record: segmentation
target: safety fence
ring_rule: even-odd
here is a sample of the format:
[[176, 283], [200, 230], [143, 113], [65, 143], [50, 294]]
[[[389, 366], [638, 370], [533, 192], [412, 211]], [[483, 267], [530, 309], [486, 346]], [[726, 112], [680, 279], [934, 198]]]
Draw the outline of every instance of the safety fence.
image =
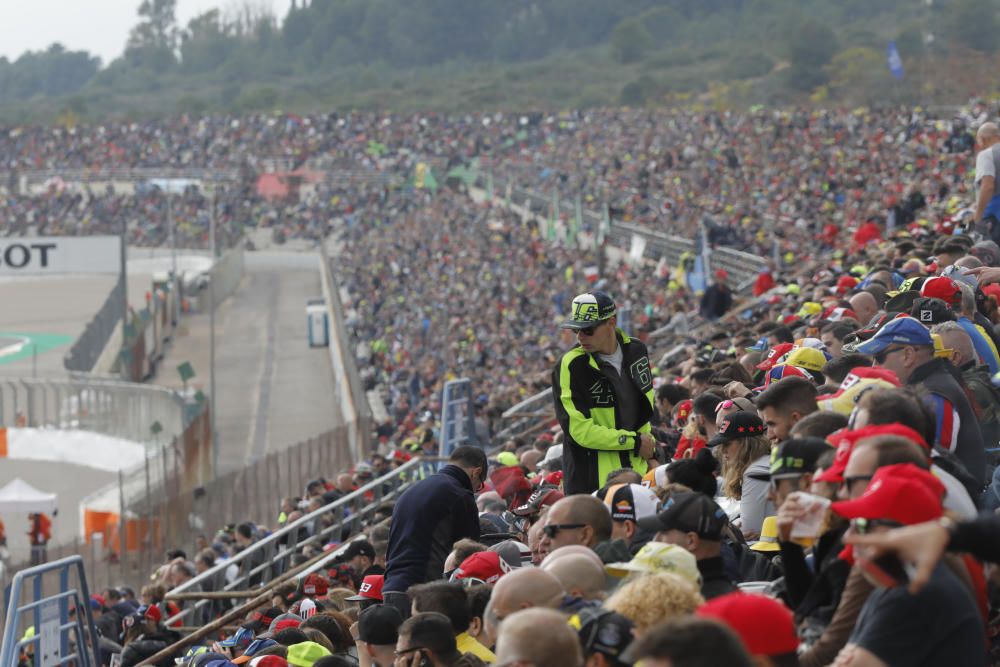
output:
[[125, 284], [119, 279], [94, 317], [88, 322], [80, 336], [76, 339], [64, 358], [64, 367], [71, 372], [91, 372], [121, 320], [123, 311]]
[[366, 390], [361, 380], [354, 351], [353, 339], [347, 330], [341, 290], [333, 266], [327, 243], [324, 239], [320, 244], [320, 263], [322, 290], [327, 309], [330, 330], [329, 347], [331, 366], [334, 373], [334, 381], [344, 422], [349, 428], [351, 447], [356, 460], [364, 459], [372, 444], [373, 417]]
[[141, 443], [150, 441], [158, 431], [171, 438], [183, 432], [186, 425], [184, 401], [174, 392], [165, 388], [90, 377], [71, 376], [67, 379], [40, 379], [28, 378], [0, 380], [0, 426], [15, 427], [41, 427], [92, 431]]
[[[679, 264], [683, 255], [696, 253], [697, 245], [693, 239], [684, 237], [636, 224], [613, 219], [609, 215], [605, 242], [626, 251], [632, 246], [635, 236], [644, 241], [643, 256], [663, 258], [671, 265]], [[492, 191], [495, 198], [502, 199], [508, 195], [512, 204], [517, 204], [538, 215], [545, 216], [550, 214], [554, 200], [553, 195], [519, 187], [501, 178], [480, 171], [475, 182], [479, 187]], [[710, 250], [711, 263], [714, 268], [725, 268], [733, 278], [738, 290], [745, 290], [767, 262], [764, 258], [728, 247], [717, 247]], [[581, 207], [581, 231], [597, 236], [605, 221], [604, 214]], [[575, 213], [576, 202], [563, 199], [557, 195], [560, 210]]]
[[204, 289], [200, 290], [195, 297], [196, 302], [195, 306], [199, 312], [207, 312], [209, 305], [214, 300], [216, 307], [236, 291], [244, 275], [245, 261], [245, 247], [242, 238], [215, 260], [210, 271], [208, 282]]

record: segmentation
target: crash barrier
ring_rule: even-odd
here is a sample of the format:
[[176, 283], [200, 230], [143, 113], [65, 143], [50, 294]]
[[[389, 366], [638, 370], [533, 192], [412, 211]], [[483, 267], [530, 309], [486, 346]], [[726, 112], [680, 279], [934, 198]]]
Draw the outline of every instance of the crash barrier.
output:
[[125, 329], [125, 342], [118, 354], [115, 373], [127, 382], [141, 382], [155, 375], [157, 364], [163, 356], [166, 344], [172, 337], [177, 324], [176, 319], [176, 299], [182, 299], [183, 295], [176, 294], [171, 287], [170, 280], [159, 283], [154, 283], [151, 290], [146, 294], [146, 306], [138, 312], [133, 312], [129, 322]]
[[[94, 626], [89, 601], [90, 596], [82, 558], [75, 556], [22, 570], [15, 575], [7, 594], [2, 643], [0, 647], [0, 665], [9, 666], [28, 664], [49, 667], [60, 665], [71, 665], [75, 667], [100, 667], [101, 663], [98, 647], [98, 635]], [[25, 662], [19, 661], [22, 653], [33, 656]]]
[[[361, 487], [355, 491], [289, 523], [279, 530], [255, 542], [232, 557], [179, 586], [169, 590], [168, 599], [187, 592], [249, 590], [256, 589], [289, 571], [294, 565], [294, 555], [303, 548], [318, 554], [328, 542], [341, 543], [360, 531], [364, 524], [379, 510], [382, 503], [396, 500], [411, 483], [419, 479], [421, 466], [427, 459], [414, 458], [401, 466]], [[200, 625], [206, 622], [212, 611], [212, 600], [202, 599], [194, 604], [190, 604], [164, 623], [170, 624], [182, 619], [185, 626]], [[226, 573], [235, 565], [239, 569], [236, 578], [227, 582]], [[277, 510], [276, 503], [272, 508], [272, 512]], [[321, 471], [313, 470], [314, 475]]]
[[364, 460], [373, 444], [371, 436], [373, 427], [372, 412], [365, 389], [362, 383], [353, 349], [352, 339], [347, 330], [340, 286], [332, 266], [327, 242], [323, 239], [320, 243], [320, 263], [322, 291], [329, 319], [329, 349], [331, 368], [334, 375], [334, 384], [343, 423], [349, 426], [350, 448], [355, 460]]
[[153, 168], [91, 169], [87, 168], [70, 169], [17, 170], [0, 172], [0, 183], [16, 183], [21, 193], [28, 193], [39, 188], [77, 184], [89, 184], [92, 188], [95, 184], [128, 183], [139, 183], [155, 180], [173, 179], [199, 181], [228, 182], [239, 182], [240, 174], [238, 169], [168, 168]]
[[207, 285], [196, 294], [196, 307], [199, 312], [207, 312], [213, 298], [216, 308], [236, 291], [244, 275], [245, 259], [245, 242], [241, 239], [219, 257], [212, 265]]
[[175, 392], [165, 388], [91, 377], [72, 376], [67, 379], [42, 379], [28, 378], [0, 380], [0, 426], [25, 427], [42, 427], [93, 431], [137, 442], [149, 442], [158, 432], [165, 440], [182, 433], [186, 425], [184, 400]]
[[122, 318], [125, 286], [119, 276], [119, 279], [94, 317], [88, 322], [80, 336], [76, 339], [64, 357], [64, 367], [71, 372], [91, 372], [97, 361]]
[[441, 454], [448, 457], [456, 447], [464, 445], [477, 445], [484, 446], [488, 443], [479, 443], [475, 432], [474, 419], [474, 399], [471, 380], [463, 378], [447, 382], [442, 390], [441, 427]]

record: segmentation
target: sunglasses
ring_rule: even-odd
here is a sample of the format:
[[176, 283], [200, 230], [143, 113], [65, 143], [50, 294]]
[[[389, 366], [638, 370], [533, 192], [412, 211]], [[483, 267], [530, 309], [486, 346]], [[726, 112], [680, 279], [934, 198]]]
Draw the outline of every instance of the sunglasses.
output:
[[560, 531], [565, 530], [579, 529], [584, 527], [588, 524], [577, 523], [572, 524], [550, 524], [543, 527], [543, 534], [553, 540], [556, 537]]
[[887, 348], [873, 355], [873, 359], [877, 364], [882, 365], [892, 353], [900, 351], [905, 349], [905, 347], [897, 347], [893, 348]]
[[578, 334], [589, 337], [594, 335], [597, 329], [604, 325], [608, 320], [604, 321], [586, 328], [577, 329]]
[[858, 475], [856, 476], [844, 476], [841, 486], [849, 492], [857, 482], [869, 482], [873, 479], [873, 475]]
[[902, 527], [905, 524], [889, 520], [868, 519], [862, 518], [856, 518], [851, 521], [851, 526], [856, 533], [863, 535], [868, 533], [879, 527], [890, 528], [890, 529]]

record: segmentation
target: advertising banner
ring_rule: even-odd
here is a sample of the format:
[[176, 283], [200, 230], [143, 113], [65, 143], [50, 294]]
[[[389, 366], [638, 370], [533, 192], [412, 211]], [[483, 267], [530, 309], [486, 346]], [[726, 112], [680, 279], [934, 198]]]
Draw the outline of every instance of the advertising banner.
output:
[[87, 237], [40, 237], [0, 238], [0, 276], [118, 273], [120, 269], [120, 238], [116, 236], [91, 236]]

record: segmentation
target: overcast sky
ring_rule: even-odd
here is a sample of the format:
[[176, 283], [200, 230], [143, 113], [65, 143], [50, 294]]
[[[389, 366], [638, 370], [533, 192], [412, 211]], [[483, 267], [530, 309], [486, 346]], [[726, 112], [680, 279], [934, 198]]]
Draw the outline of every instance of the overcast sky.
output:
[[[57, 40], [70, 50], [85, 50], [100, 56], [104, 65], [121, 55], [130, 29], [137, 21], [137, 8], [142, 0], [0, 0], [3, 15], [0, 19], [0, 55], [13, 60], [27, 50], [43, 50]], [[179, 26], [185, 26], [190, 18], [212, 7], [227, 8], [240, 0], [177, 0], [177, 17]], [[272, 7], [279, 19], [285, 15], [289, 0], [250, 0], [254, 6], [266, 5]]]

